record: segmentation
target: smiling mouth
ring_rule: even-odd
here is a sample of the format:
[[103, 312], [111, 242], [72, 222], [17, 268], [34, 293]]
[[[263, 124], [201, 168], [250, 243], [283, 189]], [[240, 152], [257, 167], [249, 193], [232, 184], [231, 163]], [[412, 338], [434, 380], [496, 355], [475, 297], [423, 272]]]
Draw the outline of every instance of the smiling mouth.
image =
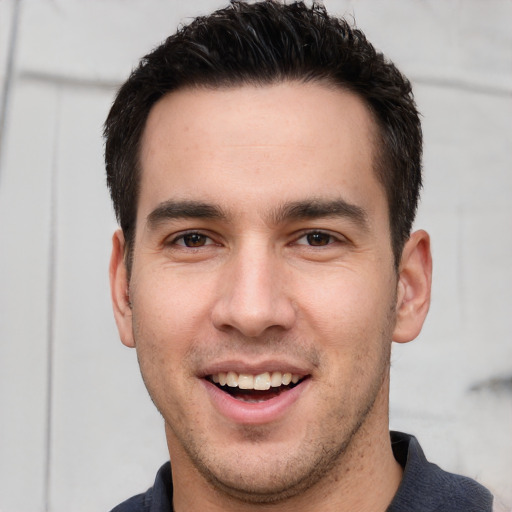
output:
[[231, 371], [206, 376], [206, 379], [215, 385], [217, 388], [238, 400], [249, 403], [260, 403], [274, 398], [298, 385], [308, 377], [286, 372], [266, 372], [256, 375], [238, 373]]

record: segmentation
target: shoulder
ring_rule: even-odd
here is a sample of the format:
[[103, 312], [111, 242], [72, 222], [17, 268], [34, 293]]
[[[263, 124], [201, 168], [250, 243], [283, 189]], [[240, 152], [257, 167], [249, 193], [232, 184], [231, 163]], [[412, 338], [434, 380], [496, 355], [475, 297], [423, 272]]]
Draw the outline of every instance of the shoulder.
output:
[[159, 470], [156, 476], [153, 486], [145, 492], [134, 496], [113, 508], [110, 512], [171, 512], [172, 508], [172, 489], [173, 491], [170, 463], [166, 462]]
[[417, 510], [420, 503], [422, 510], [436, 512], [492, 512], [493, 496], [485, 487], [470, 478], [447, 472], [427, 460], [418, 442], [414, 436], [393, 432], [391, 436], [392, 444], [395, 457], [404, 469], [402, 481], [388, 512], [400, 512], [404, 510]]
[[152, 488], [145, 493], [140, 494], [132, 497], [113, 508], [110, 512], [149, 512], [150, 506], [151, 501], [150, 496]]

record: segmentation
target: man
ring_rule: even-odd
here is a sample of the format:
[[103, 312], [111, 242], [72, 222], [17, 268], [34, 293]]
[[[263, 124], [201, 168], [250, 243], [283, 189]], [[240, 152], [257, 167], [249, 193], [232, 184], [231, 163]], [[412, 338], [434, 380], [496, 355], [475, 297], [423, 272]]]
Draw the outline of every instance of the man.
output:
[[115, 317], [123, 344], [136, 348], [143, 379], [164, 420], [171, 462], [161, 467], [152, 489], [116, 507], [114, 511], [249, 511], [254, 510], [393, 511], [491, 511], [492, 494], [471, 479], [446, 473], [427, 461], [414, 437], [388, 431], [389, 362], [391, 342], [405, 343], [418, 336], [429, 307], [431, 272], [429, 236], [423, 231], [411, 232], [421, 185], [421, 129], [409, 82], [357, 31], [344, 21], [329, 17], [323, 7], [265, 2], [250, 5], [234, 2], [230, 7], [194, 21], [145, 57], [120, 90], [105, 125], [108, 182], [121, 229], [114, 234], [110, 274]]

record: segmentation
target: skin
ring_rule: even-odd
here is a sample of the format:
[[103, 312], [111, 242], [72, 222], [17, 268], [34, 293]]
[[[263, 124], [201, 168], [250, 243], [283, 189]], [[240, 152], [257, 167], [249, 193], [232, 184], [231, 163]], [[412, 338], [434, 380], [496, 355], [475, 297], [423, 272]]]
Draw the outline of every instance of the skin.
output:
[[[398, 273], [394, 269], [386, 195], [373, 170], [375, 124], [367, 108], [356, 95], [324, 84], [288, 82], [270, 86], [221, 89], [187, 89], [169, 94], [152, 107], [145, 129], [140, 156], [142, 171], [132, 271], [129, 279], [124, 262], [124, 239], [120, 230], [114, 235], [110, 273], [115, 317], [123, 344], [136, 348], [144, 381], [165, 422], [174, 482], [174, 508], [179, 512], [189, 510], [385, 510], [400, 483], [401, 471], [391, 452], [388, 429], [389, 362], [391, 341], [408, 342], [418, 335], [429, 307], [431, 262], [428, 234], [418, 230], [405, 245]], [[253, 424], [235, 421], [219, 412], [205, 388], [204, 373], [226, 364], [248, 367], [295, 365], [307, 378], [296, 401], [278, 418]], [[324, 206], [339, 206], [329, 213]]]

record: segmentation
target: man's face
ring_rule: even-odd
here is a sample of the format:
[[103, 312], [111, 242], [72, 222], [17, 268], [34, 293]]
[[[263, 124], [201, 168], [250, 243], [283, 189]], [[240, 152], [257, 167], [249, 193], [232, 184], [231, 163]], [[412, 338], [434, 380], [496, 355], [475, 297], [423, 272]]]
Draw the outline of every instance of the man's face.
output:
[[369, 438], [386, 428], [389, 350], [395, 324], [397, 278], [393, 264], [386, 196], [374, 173], [374, 123], [364, 104], [353, 94], [324, 85], [289, 82], [273, 86], [183, 90], [164, 97], [150, 112], [141, 147], [142, 172], [132, 272], [129, 284], [131, 308], [119, 322], [127, 345], [136, 345], [142, 375], [153, 400], [164, 417], [173, 465], [193, 479], [205, 479], [224, 491], [256, 501], [285, 496], [301, 491], [338, 467], [362, 429]]

